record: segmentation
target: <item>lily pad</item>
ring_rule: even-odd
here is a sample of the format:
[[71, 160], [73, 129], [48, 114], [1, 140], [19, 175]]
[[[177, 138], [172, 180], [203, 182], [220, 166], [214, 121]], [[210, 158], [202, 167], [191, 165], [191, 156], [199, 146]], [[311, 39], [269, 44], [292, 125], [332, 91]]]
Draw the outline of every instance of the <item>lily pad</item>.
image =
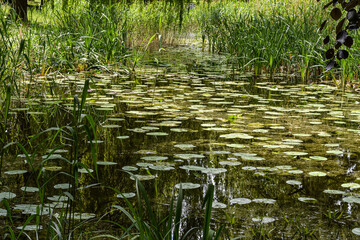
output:
[[18, 175], [23, 174], [27, 172], [26, 170], [10, 170], [12, 171], [8, 171], [4, 172], [4, 174], [11, 175]]
[[173, 156], [181, 159], [188, 160], [193, 159], [204, 158], [205, 156], [201, 154], [176, 154]]
[[24, 186], [20, 188], [22, 189], [21, 190], [25, 192], [29, 192], [33, 193], [34, 192], [38, 192], [39, 190], [39, 188], [35, 187], [29, 187]]
[[126, 166], [122, 167], [122, 170], [127, 171], [136, 171], [139, 169], [137, 167], [129, 166]]
[[345, 197], [341, 200], [344, 202], [351, 203], [355, 203], [360, 204], [360, 198], [353, 196], [348, 196], [350, 197]]
[[147, 133], [146, 134], [146, 135], [153, 136], [167, 136], [170, 134], [163, 132], [149, 132]]
[[170, 166], [160, 165], [152, 165], [154, 166], [149, 166], [149, 168], [157, 171], [167, 171], [174, 170], [175, 168]]
[[245, 198], [233, 198], [235, 199], [231, 199], [230, 202], [232, 204], [238, 204], [243, 205], [248, 204], [252, 202], [251, 199]]
[[118, 198], [131, 198], [136, 196], [136, 194], [132, 192], [128, 193], [122, 193], [117, 195]]
[[206, 168], [200, 171], [205, 174], [215, 174], [213, 175], [220, 174], [228, 171], [224, 168]]
[[305, 152], [297, 152], [293, 151], [291, 152], [284, 152], [284, 154], [291, 156], [304, 156], [309, 154]]
[[287, 184], [292, 185], [301, 185], [302, 183], [302, 182], [295, 180], [290, 180], [286, 181]]
[[230, 133], [232, 134], [228, 134], [220, 135], [220, 137], [228, 139], [253, 139], [254, 137], [250, 135], [243, 133]]
[[302, 202], [309, 203], [313, 203], [318, 201], [314, 198], [306, 197], [299, 197], [298, 200]]
[[142, 160], [151, 161], [161, 161], [166, 160], [169, 158], [165, 156], [146, 156], [141, 158]]
[[342, 187], [347, 188], [357, 189], [360, 188], [360, 184], [354, 183], [345, 183], [341, 185]]
[[261, 198], [263, 199], [253, 199], [252, 201], [256, 203], [273, 204], [277, 201], [273, 199]]
[[63, 184], [58, 184], [54, 185], [54, 188], [57, 189], [69, 189], [73, 186], [71, 184], [67, 183], [61, 183]]
[[318, 156], [310, 156], [309, 158], [314, 160], [321, 161], [325, 161], [328, 159], [326, 157]]
[[135, 180], [135, 177], [139, 180], [141, 181], [145, 181], [155, 179], [155, 176], [153, 175], [134, 175], [134, 177], [132, 176], [131, 175], [130, 179]]
[[309, 172], [309, 175], [312, 176], [319, 176], [320, 177], [328, 175], [327, 174], [323, 172], [317, 171], [313, 171], [315, 172]]
[[217, 202], [213, 202], [212, 208], [213, 207], [215, 209], [223, 209], [227, 207], [227, 205], [223, 203]]
[[360, 228], [354, 228], [353, 230], [352, 228], [352, 233], [356, 234], [354, 235], [359, 235], [360, 237]]
[[329, 194], [334, 194], [337, 195], [335, 194], [342, 195], [346, 194], [346, 192], [338, 190], [336, 190], [326, 189], [328, 190], [324, 190], [323, 192]]
[[16, 197], [16, 194], [11, 192], [1, 192], [0, 195], [0, 200], [5, 199], [12, 199]]
[[182, 188], [183, 189], [193, 189], [200, 188], [200, 186], [202, 185], [193, 183], [187, 182], [183, 182], [185, 183], [179, 183], [174, 186], [179, 189], [181, 184]]
[[116, 162], [106, 161], [97, 161], [97, 165], [106, 166], [118, 165], [117, 164]]

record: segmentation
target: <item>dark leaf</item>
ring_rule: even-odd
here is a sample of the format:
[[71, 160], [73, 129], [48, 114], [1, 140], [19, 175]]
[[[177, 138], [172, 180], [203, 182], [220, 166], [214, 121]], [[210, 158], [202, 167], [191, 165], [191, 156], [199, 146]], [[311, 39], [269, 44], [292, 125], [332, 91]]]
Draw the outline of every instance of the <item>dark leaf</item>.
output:
[[333, 59], [327, 64], [326, 68], [325, 66], [326, 71], [333, 69], [331, 68], [336, 68], [338, 65], [335, 59]]
[[351, 30], [355, 30], [359, 28], [359, 24], [357, 23], [350, 23], [346, 28], [346, 29]]
[[352, 37], [351, 36], [347, 36], [345, 40], [344, 45], [348, 47], [349, 49], [353, 44], [354, 42]]
[[336, 37], [336, 40], [341, 43], [344, 43], [346, 38], [348, 35], [347, 31], [345, 30], [343, 30], [339, 32]]
[[322, 31], [324, 28], [327, 22], [327, 20], [325, 20], [321, 25], [319, 30]]
[[349, 2], [346, 6], [345, 10], [348, 11], [352, 9], [358, 5], [359, 5], [359, 0], [353, 0]]
[[333, 49], [328, 49], [325, 54], [327, 60], [328, 59], [332, 59], [335, 55], [335, 50]]
[[342, 16], [342, 13], [340, 9], [338, 8], [333, 8], [333, 9], [330, 14], [332, 18], [336, 21]]
[[352, 10], [349, 10], [346, 17], [349, 21], [350, 22], [354, 22], [358, 20], [358, 14], [355, 9], [350, 9]]
[[335, 49], [339, 49], [342, 45], [342, 43], [338, 42], [336, 42], [335, 47], [334, 45]]
[[334, 49], [330, 49], [328, 50], [327, 50], [325, 55], [326, 57], [326, 59], [332, 59], [334, 57], [335, 51]]
[[333, 6], [335, 6], [338, 2], [338, 0], [333, 0], [332, 4], [333, 2]]
[[336, 33], [337, 33], [341, 32], [345, 21], [345, 18], [341, 20], [336, 27]]
[[339, 50], [336, 55], [339, 60], [348, 58], [349, 54], [348, 51], [344, 50]]
[[323, 41], [323, 43], [325, 46], [328, 42], [329, 44], [330, 38], [329, 36], [328, 36], [326, 36]]

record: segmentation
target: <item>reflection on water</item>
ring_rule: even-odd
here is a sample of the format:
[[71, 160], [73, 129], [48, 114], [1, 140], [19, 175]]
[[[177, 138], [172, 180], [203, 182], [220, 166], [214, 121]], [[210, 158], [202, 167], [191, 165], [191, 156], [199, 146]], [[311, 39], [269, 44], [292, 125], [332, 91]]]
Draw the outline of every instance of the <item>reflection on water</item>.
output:
[[[185, 192], [183, 213], [185, 217], [181, 224], [183, 233], [194, 227], [201, 227], [203, 214], [201, 206], [208, 184], [215, 184], [213, 222], [217, 227], [225, 223], [231, 237], [239, 236], [248, 239], [254, 233], [263, 231], [274, 238], [303, 237], [314, 230], [316, 235], [322, 239], [356, 239], [351, 230], [358, 226], [360, 196], [359, 195], [358, 157], [360, 110], [360, 98], [356, 93], [348, 92], [342, 93], [332, 86], [318, 84], [308, 85], [297, 83], [296, 79], [281, 75], [270, 81], [264, 75], [255, 78], [248, 74], [237, 74], [227, 65], [224, 57], [202, 54], [190, 47], [155, 55], [160, 64], [153, 63], [152, 56], [136, 74], [136, 78], [103, 73], [92, 77], [87, 103], [90, 111], [97, 122], [99, 185], [84, 169], [80, 175], [81, 186], [95, 185], [79, 189], [77, 211], [101, 216], [107, 212], [113, 204], [125, 206], [125, 201], [109, 187], [131, 195], [136, 192], [135, 183], [124, 169], [141, 178], [156, 208], [159, 212], [168, 210], [171, 197], [176, 191], [175, 185], [179, 183], [194, 183]], [[30, 151], [34, 148], [27, 143], [26, 139], [44, 129], [68, 125], [70, 121], [72, 94], [80, 94], [85, 76], [59, 77], [38, 80], [40, 85], [50, 81], [57, 90], [59, 95], [45, 95], [40, 91], [33, 93], [38, 95], [30, 99], [15, 100], [12, 107], [13, 141], [19, 141]], [[29, 171], [21, 174], [4, 174], [1, 191], [14, 193], [18, 196], [9, 200], [13, 209], [22, 203], [39, 204], [39, 194], [20, 190], [25, 185], [34, 187], [33, 174], [24, 158], [12, 149], [13, 156], [8, 156], [2, 172], [21, 169]], [[68, 189], [63, 185], [54, 185], [69, 182], [68, 176], [60, 174], [62, 165], [61, 156], [66, 158], [70, 152], [58, 150], [46, 164], [47, 168], [40, 177], [46, 179], [59, 174], [46, 185], [46, 197], [61, 196]], [[89, 144], [84, 139], [80, 159], [88, 168], [93, 168]], [[340, 219], [334, 219], [324, 216], [330, 212], [344, 212]], [[112, 213], [110, 217], [124, 224], [124, 217], [119, 213]], [[34, 160], [38, 164], [47, 152], [44, 148]], [[16, 222], [21, 224], [24, 220], [19, 211], [15, 211]], [[135, 198], [128, 199], [135, 202]]]

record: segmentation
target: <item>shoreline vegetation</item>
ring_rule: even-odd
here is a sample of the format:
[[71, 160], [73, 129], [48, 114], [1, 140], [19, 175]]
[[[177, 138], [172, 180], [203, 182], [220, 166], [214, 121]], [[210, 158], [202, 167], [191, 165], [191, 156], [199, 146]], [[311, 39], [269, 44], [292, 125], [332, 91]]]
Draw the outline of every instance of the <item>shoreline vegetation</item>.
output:
[[[203, 202], [198, 227], [183, 231], [181, 224], [184, 194], [182, 184], [174, 189], [168, 204], [168, 211], [158, 211], [150, 200], [146, 188], [129, 169], [120, 174], [130, 174], [136, 182], [136, 203], [132, 202], [118, 189], [98, 183], [98, 163], [106, 165], [98, 156], [99, 130], [102, 117], [115, 106], [106, 100], [107, 89], [101, 91], [101, 102], [93, 105], [87, 104], [94, 100], [88, 96], [100, 85], [110, 86], [112, 82], [95, 82], [93, 77], [105, 74], [117, 77], [116, 82], [135, 80], [137, 72], [151, 51], [164, 51], [178, 44], [196, 44], [200, 51], [223, 57], [234, 74], [246, 74], [254, 78], [265, 77], [269, 80], [298, 78], [305, 85], [330, 84], [343, 91], [347, 89], [358, 91], [360, 51], [358, 33], [354, 33], [354, 45], [347, 60], [341, 60], [340, 68], [326, 71], [325, 50], [322, 40], [325, 35], [333, 31], [331, 24], [320, 33], [319, 26], [329, 16], [323, 9], [323, 3], [306, 0], [218, 1], [127, 1], [99, 3], [94, 1], [52, 0], [39, 6], [40, 2], [31, 2], [37, 7], [28, 7], [28, 22], [22, 24], [8, 4], [2, 4], [0, 11], [0, 134], [0, 175], [4, 177], [3, 167], [7, 161], [21, 155], [26, 166], [25, 172], [12, 174], [27, 174], [33, 187], [26, 190], [38, 192], [36, 203], [23, 209], [12, 209], [11, 199], [15, 198], [9, 190], [0, 194], [0, 216], [6, 216], [6, 220], [1, 220], [0, 237], [7, 239], [131, 239], [192, 239], [193, 234], [202, 239], [224, 239], [230, 234], [222, 226], [218, 227], [211, 215], [213, 208], [214, 186], [209, 184], [202, 196]], [[106, 212], [79, 215], [77, 210], [81, 208], [81, 190], [94, 187], [105, 188], [119, 195], [126, 202], [124, 206], [115, 205]], [[304, 239], [312, 238], [317, 230], [304, 227], [299, 220], [290, 220], [285, 218], [286, 226], [293, 224], [294, 236]], [[66, 179], [67, 183], [54, 185], [64, 191], [52, 205], [46, 204], [47, 192], [51, 182], [56, 178]], [[39, 112], [49, 117], [41, 120], [15, 114], [31, 105], [39, 105]], [[271, 239], [272, 232], [260, 225], [251, 229], [247, 236], [253, 239]], [[16, 125], [21, 121], [39, 126], [39, 133], [31, 134]], [[63, 165], [61, 172], [49, 175], [45, 169], [54, 161]], [[80, 171], [87, 174], [94, 183], [79, 189], [81, 184]], [[60, 89], [64, 75], [79, 74], [69, 77], [73, 85]], [[327, 217], [335, 223], [343, 213], [329, 211]], [[152, 98], [146, 100], [154, 102], [159, 74], [155, 73]], [[40, 96], [48, 96], [46, 104], [30, 101]], [[122, 213], [121, 221], [112, 218], [115, 210]], [[29, 214], [23, 217], [15, 215], [21, 210]], [[242, 114], [234, 114], [229, 121], [235, 121]], [[229, 223], [234, 225], [232, 216], [226, 216]], [[154, 66], [159, 67], [159, 59], [154, 59]], [[245, 139], [252, 136], [245, 134], [239, 135]], [[46, 129], [46, 121], [53, 125]], [[107, 128], [116, 128], [116, 124], [111, 124]], [[52, 209], [62, 209], [55, 214]], [[23, 120], [15, 121], [15, 115]], [[124, 120], [117, 117], [114, 122]]]

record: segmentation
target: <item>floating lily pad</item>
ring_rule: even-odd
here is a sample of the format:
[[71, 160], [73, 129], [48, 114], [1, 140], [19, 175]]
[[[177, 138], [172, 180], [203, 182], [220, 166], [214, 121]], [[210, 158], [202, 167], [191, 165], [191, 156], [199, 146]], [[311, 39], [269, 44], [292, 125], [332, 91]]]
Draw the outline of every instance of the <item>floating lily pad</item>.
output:
[[119, 128], [122, 126], [118, 125], [112, 124], [114, 125], [104, 125], [101, 127], [106, 128]]
[[205, 170], [205, 168], [200, 166], [190, 165], [186, 165], [178, 167], [185, 170], [194, 171], [200, 171]]
[[351, 188], [356, 189], [360, 188], [360, 184], [354, 183], [345, 183], [341, 185], [342, 187], [347, 188]]
[[301, 185], [302, 183], [302, 182], [295, 180], [290, 180], [286, 181], [287, 184], [292, 185]]
[[238, 139], [236, 138], [243, 139], [253, 139], [254, 137], [250, 135], [243, 133], [230, 133], [232, 134], [227, 134], [221, 135], [219, 136], [227, 139]]
[[328, 189], [329, 190], [325, 190], [322, 192], [329, 194], [335, 194], [342, 195], [346, 194], [346, 192], [338, 190], [334, 190]]
[[0, 216], [7, 216], [7, 210], [5, 209], [0, 208]]
[[173, 146], [181, 149], [184, 150], [190, 150], [196, 147], [197, 146], [195, 146], [191, 144], [177, 144]]
[[328, 159], [326, 157], [318, 156], [310, 156], [309, 158], [314, 160], [321, 161], [325, 161]]
[[220, 161], [219, 164], [221, 165], [230, 166], [234, 166], [241, 165], [241, 163], [240, 162], [230, 161]]
[[245, 145], [239, 144], [228, 144], [225, 146], [229, 147], [234, 148], [245, 148]]
[[188, 160], [193, 159], [204, 158], [205, 156], [201, 154], [176, 154], [173, 156], [181, 159]]
[[10, 170], [12, 171], [8, 171], [4, 172], [4, 174], [11, 175], [18, 175], [23, 174], [27, 172], [26, 170]]
[[206, 168], [200, 171], [205, 174], [220, 174], [228, 171], [224, 168]]
[[167, 171], [174, 170], [175, 168], [170, 166], [158, 165], [152, 165], [154, 166], [149, 166], [149, 168], [157, 171]]
[[116, 162], [106, 161], [97, 161], [97, 165], [106, 166], [118, 165], [117, 164]]
[[147, 168], [151, 166], [153, 166], [153, 164], [151, 163], [144, 163], [140, 162], [135, 164], [140, 167]]
[[25, 192], [33, 192], [31, 193], [35, 192], [38, 192], [39, 190], [39, 188], [35, 187], [29, 187], [23, 186], [25, 187], [21, 187], [21, 190]]
[[128, 139], [129, 139], [129, 136], [117, 136], [116, 138], [121, 140]]
[[122, 167], [122, 170], [127, 171], [136, 171], [139, 169], [137, 167], [129, 166], [126, 166]]
[[288, 173], [293, 174], [301, 174], [304, 172], [301, 170], [289, 170]]
[[61, 183], [63, 184], [58, 184], [54, 185], [54, 188], [57, 189], [69, 189], [73, 186], [71, 184], [67, 183]]
[[256, 167], [250, 166], [245, 166], [241, 168], [243, 169], [242, 170], [252, 171], [256, 170]]
[[20, 226], [16, 228], [20, 230], [24, 229], [22, 230], [26, 231], [34, 231], [41, 230], [42, 228], [42, 226], [40, 225], [28, 225], [24, 226]]
[[341, 200], [344, 202], [351, 203], [355, 203], [360, 204], [360, 198], [358, 197], [352, 196], [348, 196], [350, 197], [345, 197]]
[[161, 161], [166, 160], [169, 158], [165, 156], [146, 156], [141, 158], [142, 160], [151, 161]]
[[251, 199], [245, 198], [233, 198], [235, 199], [231, 199], [230, 202], [232, 204], [238, 204], [242, 205], [251, 203], [252, 202]]
[[352, 228], [352, 233], [356, 234], [354, 235], [359, 235], [360, 237], [360, 228], [354, 228], [353, 230]]
[[44, 169], [48, 171], [59, 171], [63, 168], [60, 166], [45, 166]]
[[80, 173], [86, 174], [90, 172], [91, 174], [94, 170], [88, 168], [88, 169], [83, 168], [79, 168], [78, 171]]
[[215, 209], [223, 209], [227, 207], [227, 205], [223, 203], [217, 202], [213, 202], [212, 208], [213, 207]]
[[328, 175], [327, 174], [323, 172], [315, 171], [313, 172], [309, 172], [309, 175], [312, 176], [319, 176], [320, 177]]
[[339, 155], [343, 154], [343, 151], [337, 150], [330, 150], [328, 151], [325, 152], [329, 154]]
[[273, 204], [277, 201], [273, 199], [261, 198], [263, 199], [253, 199], [252, 201], [256, 203]]
[[305, 152], [304, 152], [284, 152], [284, 154], [291, 156], [304, 156], [309, 154]]
[[131, 198], [136, 196], [136, 194], [132, 192], [130, 193], [122, 193], [117, 195], [118, 198]]
[[146, 133], [146, 135], [155, 136], [167, 136], [168, 134], [169, 133], [161, 132], [150, 132]]
[[145, 181], [155, 179], [155, 176], [153, 175], [134, 175], [134, 178], [132, 175], [130, 178], [130, 179], [135, 180], [135, 177], [134, 179], [135, 176], [138, 180], [142, 181]]
[[309, 203], [313, 203], [318, 201], [314, 198], [306, 197], [299, 197], [298, 200], [302, 202]]
[[200, 188], [200, 186], [202, 185], [193, 183], [187, 182], [183, 182], [185, 183], [179, 183], [174, 186], [179, 189], [180, 187], [180, 185], [182, 185], [182, 189], [193, 189]]
[[53, 201], [60, 202], [64, 202], [68, 200], [68, 197], [63, 195], [61, 196], [57, 195], [53, 195], [55, 196], [47, 197], [48, 200]]
[[11, 192], [1, 192], [0, 195], [0, 200], [5, 199], [12, 199], [16, 197], [16, 194]]

